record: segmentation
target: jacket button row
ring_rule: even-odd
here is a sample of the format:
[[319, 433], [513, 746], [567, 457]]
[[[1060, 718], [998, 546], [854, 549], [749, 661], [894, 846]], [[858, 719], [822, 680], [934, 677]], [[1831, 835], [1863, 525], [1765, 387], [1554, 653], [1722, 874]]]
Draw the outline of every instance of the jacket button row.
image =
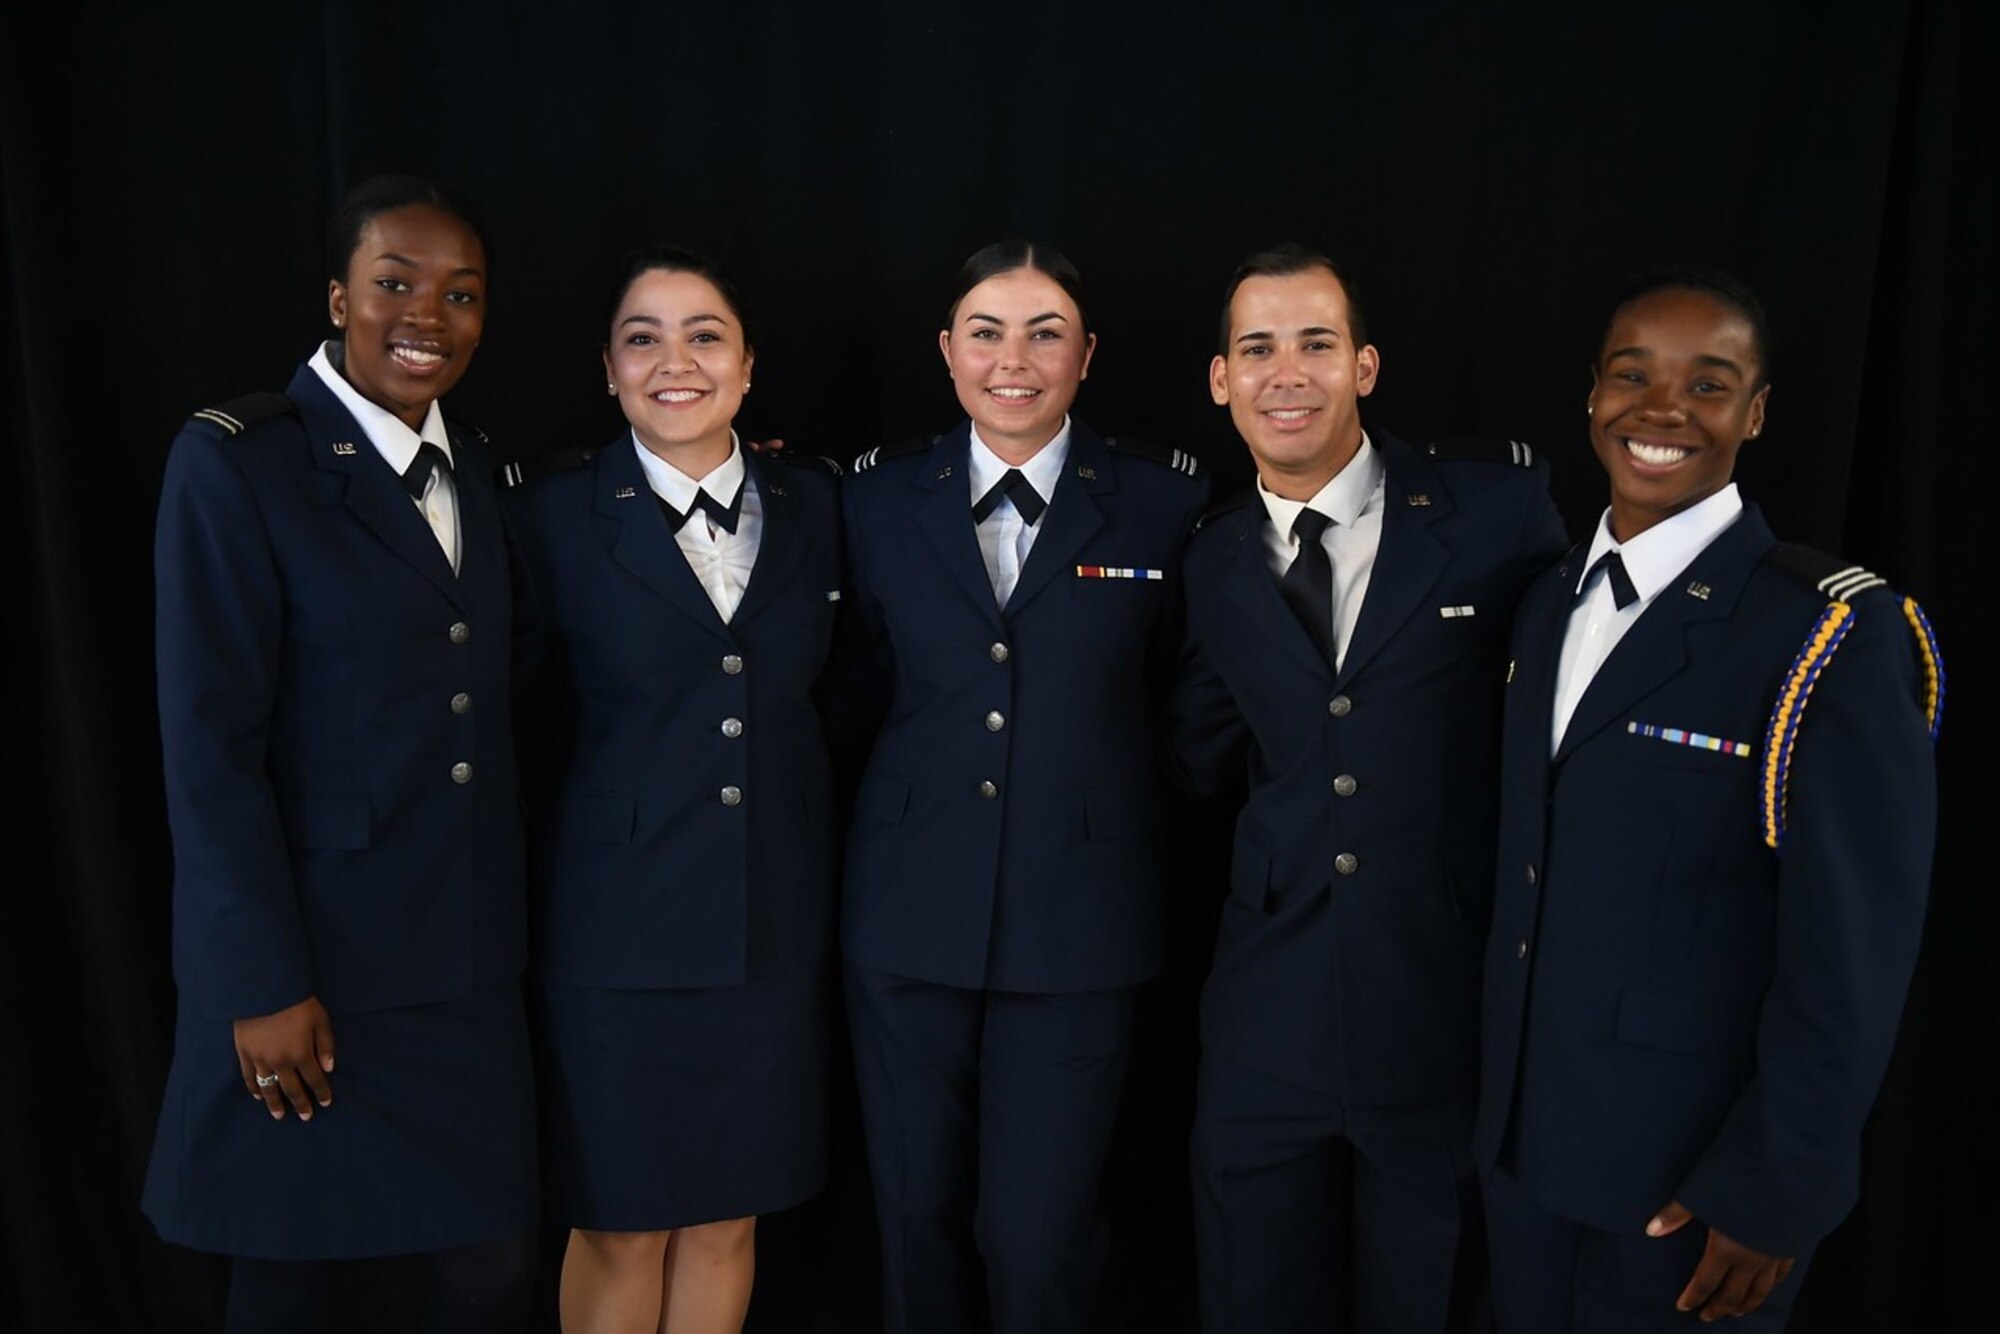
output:
[[743, 793], [740, 787], [732, 785], [722, 787], [719, 794], [720, 801], [724, 806], [733, 807], [741, 804], [743, 800]]
[[452, 765], [450, 772], [450, 777], [455, 784], [463, 785], [469, 783], [473, 776], [473, 767], [469, 762], [461, 761]]
[[743, 659], [740, 655], [730, 654], [724, 656], [721, 661], [721, 668], [725, 674], [734, 676], [739, 674], [743, 671], [744, 663]]
[[989, 657], [993, 663], [1005, 663], [1010, 657], [1010, 649], [1004, 642], [995, 642], [989, 648]]
[[1335, 717], [1345, 717], [1351, 712], [1352, 702], [1350, 698], [1344, 695], [1337, 695], [1330, 700], [1328, 707], [1330, 714]]
[[1358, 869], [1358, 858], [1352, 853], [1340, 853], [1334, 860], [1334, 869], [1341, 875], [1354, 875]]
[[996, 710], [988, 712], [985, 716], [984, 723], [987, 730], [991, 732], [999, 732], [1004, 728], [1006, 720], [1003, 714]]
[[465, 692], [458, 692], [451, 697], [449, 708], [454, 715], [463, 715], [470, 712], [472, 705], [471, 695]]
[[1336, 777], [1333, 781], [1333, 790], [1338, 796], [1345, 797], [1353, 795], [1357, 789], [1357, 783], [1353, 775], [1343, 774]]
[[455, 645], [463, 645], [470, 641], [471, 632], [469, 624], [463, 621], [453, 622], [447, 632], [449, 641]]
[[978, 791], [983, 798], [992, 799], [997, 797], [999, 788], [992, 780], [984, 780], [979, 784]]
[[721, 732], [727, 738], [733, 739], [741, 736], [743, 729], [743, 723], [735, 717], [724, 718], [720, 725]]

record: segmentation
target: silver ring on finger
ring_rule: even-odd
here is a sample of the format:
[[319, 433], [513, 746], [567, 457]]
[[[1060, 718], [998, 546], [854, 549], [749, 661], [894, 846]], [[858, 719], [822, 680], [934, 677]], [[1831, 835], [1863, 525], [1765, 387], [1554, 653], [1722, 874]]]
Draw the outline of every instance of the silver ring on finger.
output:
[[275, 1073], [259, 1074], [255, 1076], [255, 1082], [260, 1089], [270, 1088], [279, 1084], [281, 1078]]

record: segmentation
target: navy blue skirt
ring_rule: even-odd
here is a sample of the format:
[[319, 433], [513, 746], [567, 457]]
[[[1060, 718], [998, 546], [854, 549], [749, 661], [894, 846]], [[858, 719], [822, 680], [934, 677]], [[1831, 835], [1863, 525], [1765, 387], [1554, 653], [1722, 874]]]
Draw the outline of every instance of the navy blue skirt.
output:
[[532, 1235], [539, 1221], [533, 1072], [521, 985], [513, 980], [450, 1002], [331, 1017], [336, 1051], [332, 1104], [303, 1124], [291, 1111], [279, 1122], [243, 1088], [229, 1022], [180, 1011], [172, 1065], [141, 1203], [163, 1239], [194, 1249], [271, 1260], [341, 1259], [418, 1253]]
[[829, 982], [821, 975], [714, 988], [658, 990], [604, 990], [545, 983], [539, 988], [549, 1186], [553, 1220], [567, 1226], [606, 1231], [652, 1231], [775, 1212], [806, 1200], [821, 1188], [826, 1170]]

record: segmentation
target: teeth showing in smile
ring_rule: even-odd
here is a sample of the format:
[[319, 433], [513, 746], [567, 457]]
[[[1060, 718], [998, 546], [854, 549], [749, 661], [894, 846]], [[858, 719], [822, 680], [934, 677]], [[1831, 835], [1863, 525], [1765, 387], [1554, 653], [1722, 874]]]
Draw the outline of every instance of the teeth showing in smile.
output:
[[421, 368], [429, 368], [441, 364], [446, 358], [440, 353], [399, 345], [393, 350], [399, 359]]
[[1029, 400], [1038, 396], [1040, 391], [1032, 388], [1014, 387], [1001, 387], [987, 390], [989, 394], [1004, 401], [1021, 402]]
[[1277, 421], [1286, 423], [1302, 421], [1311, 415], [1315, 410], [1311, 408], [1280, 408], [1268, 410], [1265, 415]]
[[1678, 462], [1693, 452], [1689, 448], [1650, 444], [1635, 440], [1627, 439], [1623, 443], [1626, 450], [1639, 462], [1652, 466], [1667, 466]]
[[664, 403], [673, 404], [690, 403], [702, 396], [702, 391], [693, 389], [671, 389], [661, 391], [653, 395], [654, 400]]

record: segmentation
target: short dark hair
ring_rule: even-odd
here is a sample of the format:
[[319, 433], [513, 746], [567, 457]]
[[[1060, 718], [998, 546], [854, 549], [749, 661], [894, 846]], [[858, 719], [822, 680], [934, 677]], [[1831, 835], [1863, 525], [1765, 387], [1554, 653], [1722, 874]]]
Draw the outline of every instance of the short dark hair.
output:
[[624, 264], [612, 289], [605, 313], [604, 326], [608, 330], [617, 317], [618, 310], [633, 284], [648, 272], [688, 273], [703, 278], [717, 289], [742, 330], [746, 350], [754, 351], [755, 344], [750, 317], [740, 290], [716, 262], [697, 252], [674, 244], [660, 243], [648, 246], [634, 253]]
[[1341, 286], [1348, 307], [1349, 332], [1355, 348], [1366, 346], [1369, 341], [1365, 316], [1354, 286], [1328, 256], [1294, 242], [1285, 242], [1253, 254], [1236, 267], [1223, 293], [1218, 338], [1218, 355], [1227, 356], [1230, 339], [1230, 310], [1233, 298], [1242, 283], [1251, 277], [1285, 277], [1319, 268], [1331, 274]]
[[447, 184], [412, 175], [388, 174], [367, 178], [348, 191], [327, 224], [325, 260], [330, 279], [346, 283], [350, 261], [360, 245], [360, 237], [367, 224], [377, 215], [415, 204], [431, 205], [463, 222], [479, 240], [489, 281], [495, 261], [493, 243], [478, 210], [462, 192]]
[[1723, 270], [1701, 265], [1679, 265], [1648, 269], [1628, 278], [1614, 299], [1599, 340], [1600, 353], [1612, 327], [1621, 312], [1640, 299], [1664, 291], [1690, 291], [1707, 295], [1735, 311], [1750, 325], [1758, 370], [1755, 387], [1760, 388], [1770, 382], [1774, 349], [1771, 327], [1763, 304], [1750, 284]]
[[949, 330], [961, 300], [975, 287], [992, 277], [1022, 269], [1031, 269], [1051, 278], [1076, 305], [1085, 336], [1091, 331], [1083, 292], [1080, 272], [1061, 252], [1048, 245], [1023, 239], [1014, 239], [989, 244], [974, 252], [963, 264], [946, 307], [942, 328]]

